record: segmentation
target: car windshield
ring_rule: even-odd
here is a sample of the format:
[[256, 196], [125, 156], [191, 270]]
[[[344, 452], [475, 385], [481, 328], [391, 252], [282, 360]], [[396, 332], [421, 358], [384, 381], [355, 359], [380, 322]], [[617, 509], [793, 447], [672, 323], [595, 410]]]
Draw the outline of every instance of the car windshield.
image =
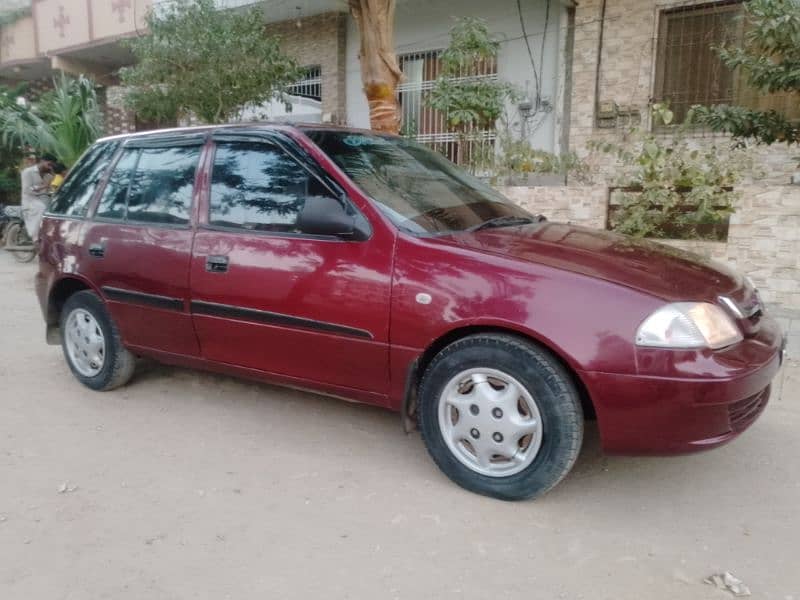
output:
[[376, 202], [385, 215], [401, 229], [418, 234], [431, 234], [473, 230], [487, 225], [498, 226], [531, 222], [534, 218], [528, 212], [512, 203], [480, 180], [468, 174], [439, 154], [419, 144], [403, 138], [387, 135], [318, 129], [304, 131], [360, 188]]

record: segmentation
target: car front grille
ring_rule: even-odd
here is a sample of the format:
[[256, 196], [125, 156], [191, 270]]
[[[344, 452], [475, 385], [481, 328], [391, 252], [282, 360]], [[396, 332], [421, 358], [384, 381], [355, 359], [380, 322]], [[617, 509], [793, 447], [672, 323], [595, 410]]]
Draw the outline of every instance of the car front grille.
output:
[[743, 400], [730, 404], [728, 407], [730, 423], [732, 430], [736, 432], [741, 432], [751, 425], [758, 417], [764, 409], [768, 401], [770, 394], [770, 385], [760, 392]]

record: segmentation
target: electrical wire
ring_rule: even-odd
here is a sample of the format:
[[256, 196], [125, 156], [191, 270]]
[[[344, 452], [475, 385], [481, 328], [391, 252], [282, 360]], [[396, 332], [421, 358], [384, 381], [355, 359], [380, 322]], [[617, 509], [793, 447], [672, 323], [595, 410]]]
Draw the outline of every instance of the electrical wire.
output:
[[595, 76], [594, 105], [594, 119], [597, 120], [599, 111], [600, 97], [600, 87], [602, 67], [602, 57], [604, 46], [604, 39], [605, 27], [607, 4], [607, 0], [602, 0], [602, 4], [600, 8], [599, 29], [597, 53], [596, 71]]
[[529, 37], [527, 33], [525, 22], [521, 5], [521, 0], [516, 0], [517, 10], [521, 28], [534, 76], [534, 84], [536, 91], [536, 104], [538, 108], [540, 101], [540, 94], [541, 86], [540, 79], [531, 47]]
[[541, 102], [541, 95], [542, 91], [541, 84], [541, 80], [544, 76], [544, 61], [545, 49], [550, 17], [551, 0], [546, 0], [545, 17], [544, 26], [542, 35], [540, 57], [540, 63], [539, 70], [541, 78], [540, 79], [540, 86], [537, 90], [536, 97], [536, 109], [540, 108]]

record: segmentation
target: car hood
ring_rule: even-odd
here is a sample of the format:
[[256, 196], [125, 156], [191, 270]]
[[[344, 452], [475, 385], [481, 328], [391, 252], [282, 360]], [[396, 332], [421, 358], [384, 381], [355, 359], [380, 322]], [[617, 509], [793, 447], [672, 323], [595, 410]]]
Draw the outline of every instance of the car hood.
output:
[[540, 224], [486, 229], [475, 232], [465, 232], [438, 239], [480, 251], [531, 263], [537, 263], [602, 279], [642, 291], [669, 301], [688, 301], [715, 300], [720, 294], [729, 294], [742, 287], [742, 277], [723, 265], [697, 255], [665, 245], [599, 230], [557, 223], [544, 222]]

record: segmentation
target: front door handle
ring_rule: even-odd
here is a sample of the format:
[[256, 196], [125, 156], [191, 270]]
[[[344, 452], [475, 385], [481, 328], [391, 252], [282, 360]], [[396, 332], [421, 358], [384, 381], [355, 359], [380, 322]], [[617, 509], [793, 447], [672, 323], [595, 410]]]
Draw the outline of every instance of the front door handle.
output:
[[206, 263], [206, 271], [210, 272], [219, 273], [227, 272], [229, 263], [229, 260], [227, 256], [212, 256], [207, 256]]
[[90, 245], [89, 250], [89, 254], [94, 257], [99, 258], [103, 258], [105, 254], [105, 244], [101, 243], [95, 243]]

